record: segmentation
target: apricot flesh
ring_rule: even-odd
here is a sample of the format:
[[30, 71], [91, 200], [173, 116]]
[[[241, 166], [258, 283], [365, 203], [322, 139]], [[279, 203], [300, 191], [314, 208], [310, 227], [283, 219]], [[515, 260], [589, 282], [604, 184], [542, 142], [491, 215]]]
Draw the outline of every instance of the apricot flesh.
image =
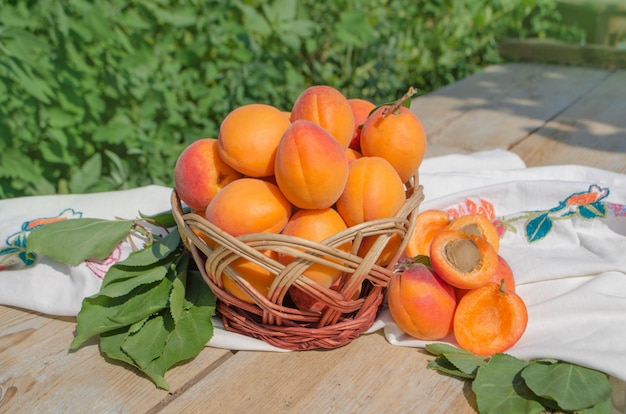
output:
[[456, 304], [454, 289], [444, 281], [430, 268], [421, 263], [414, 264], [403, 272], [395, 274], [391, 279], [388, 290], [388, 306], [393, 319], [400, 329], [412, 337], [422, 340], [439, 340], [451, 333]]
[[440, 277], [453, 286], [462, 289], [471, 289], [479, 287], [487, 283], [495, 272], [498, 262], [498, 256], [493, 247], [488, 241], [481, 237], [454, 230], [442, 230], [433, 237], [430, 249], [430, 261], [434, 269]]

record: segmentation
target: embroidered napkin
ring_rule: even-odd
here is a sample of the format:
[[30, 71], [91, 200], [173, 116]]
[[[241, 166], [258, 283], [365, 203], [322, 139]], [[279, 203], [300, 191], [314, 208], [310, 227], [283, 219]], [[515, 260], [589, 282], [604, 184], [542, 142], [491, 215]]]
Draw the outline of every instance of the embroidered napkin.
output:
[[[626, 264], [626, 175], [593, 168], [570, 165], [526, 168], [521, 159], [511, 152], [496, 150], [463, 155], [451, 155], [425, 159], [420, 169], [420, 182], [424, 186], [425, 200], [420, 209], [445, 209], [453, 216], [481, 212], [498, 221], [502, 232], [500, 253], [510, 264], [516, 277], [517, 290], [529, 307], [529, 323], [523, 338], [507, 352], [522, 358], [556, 357], [594, 368], [626, 380]], [[108, 267], [128, 255], [131, 247], [124, 243], [103, 262], [87, 262], [75, 267], [62, 265], [47, 258], [33, 258], [26, 255], [25, 244], [29, 231], [47, 221], [76, 217], [115, 218], [136, 218], [138, 213], [155, 214], [169, 209], [170, 187], [150, 186], [133, 190], [85, 195], [47, 196], [0, 200], [0, 303], [53, 315], [75, 315], [80, 309], [82, 299], [97, 292]], [[215, 334], [207, 345], [236, 350], [280, 351], [261, 341], [225, 331], [215, 317]], [[398, 330], [384, 308], [370, 332], [382, 330], [390, 343], [400, 346], [420, 347], [426, 343], [412, 339]], [[445, 340], [454, 344], [453, 337]]]

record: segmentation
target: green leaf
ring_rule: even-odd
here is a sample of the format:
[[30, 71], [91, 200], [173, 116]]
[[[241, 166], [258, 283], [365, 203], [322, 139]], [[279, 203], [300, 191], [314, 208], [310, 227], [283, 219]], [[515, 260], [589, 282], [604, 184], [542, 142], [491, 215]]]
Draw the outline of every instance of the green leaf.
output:
[[161, 356], [171, 330], [173, 329], [173, 321], [167, 322], [162, 314], [158, 314], [148, 318], [144, 321], [141, 321], [136, 324], [131, 326], [128, 334], [121, 345], [124, 352], [131, 357], [135, 365], [139, 368], [143, 370], [153, 361]]
[[77, 316], [77, 330], [76, 335], [70, 346], [72, 350], [77, 348], [88, 339], [96, 335], [133, 324], [166, 307], [168, 302], [172, 281], [165, 278], [150, 285], [142, 285], [124, 296], [113, 298], [98, 294], [94, 296], [84, 299], [80, 310]]
[[[127, 259], [121, 262], [117, 263], [114, 267], [118, 268], [123, 271], [115, 276], [111, 276], [110, 281], [111, 282], [116, 281], [120, 278], [131, 277], [123, 275], [125, 271], [136, 271], [153, 267], [154, 265], [169, 261], [171, 255], [178, 251], [182, 248], [179, 230], [175, 228], [164, 237], [149, 247], [132, 253]], [[110, 282], [105, 279], [103, 286]]]
[[611, 395], [612, 387], [606, 375], [600, 372], [574, 364], [561, 362], [553, 364], [533, 363], [523, 370], [521, 374], [527, 385], [534, 393], [542, 397], [555, 401], [560, 409], [568, 411], [575, 411], [594, 406], [607, 400]]
[[456, 378], [462, 380], [472, 380], [476, 377], [473, 374], [471, 375], [464, 372], [450, 362], [450, 360], [443, 355], [439, 355], [432, 361], [427, 364], [427, 368], [435, 370], [442, 374], [448, 375]]
[[[177, 224], [172, 213], [172, 209], [164, 212], [153, 215], [145, 215], [139, 212], [140, 217], [148, 220], [153, 221], [164, 227], [168, 228], [175, 227]], [[187, 206], [183, 212], [185, 213], [191, 210]]]
[[486, 414], [492, 413], [496, 414], [503, 413], [539, 413], [544, 411], [544, 406], [538, 401], [536, 396], [526, 386], [520, 373], [530, 362], [517, 359], [507, 354], [494, 354], [488, 363], [479, 368], [472, 384], [472, 390], [476, 396], [476, 400], [479, 412]]
[[[111, 298], [123, 296], [134, 289], [144, 285], [160, 281], [166, 276], [169, 270], [167, 266], [158, 266], [147, 268], [137, 271], [131, 271], [120, 266], [114, 265], [109, 270], [104, 280], [108, 279], [106, 285], [103, 281], [99, 294]], [[113, 282], [110, 278], [114, 278]]]
[[133, 224], [133, 220], [108, 220], [89, 218], [79, 218], [48, 223], [32, 231], [27, 240], [27, 251], [48, 256], [57, 261], [71, 265], [77, 265], [88, 259], [104, 260], [123, 239], [128, 235]]
[[[425, 345], [425, 350], [431, 354], [437, 356], [445, 353], [446, 354], [451, 353], [469, 355], [473, 355], [473, 354], [460, 348], [455, 347], [449, 344], [443, 343], [433, 343]], [[428, 257], [426, 256], [420, 256], [423, 257]]]

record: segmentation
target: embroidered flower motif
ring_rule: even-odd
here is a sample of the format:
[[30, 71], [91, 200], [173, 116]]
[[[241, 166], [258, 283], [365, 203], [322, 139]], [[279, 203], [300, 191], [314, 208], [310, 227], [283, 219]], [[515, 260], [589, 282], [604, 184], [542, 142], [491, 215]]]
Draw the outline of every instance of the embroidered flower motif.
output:
[[616, 215], [626, 215], [619, 212], [624, 210], [623, 205], [604, 202], [602, 200], [608, 196], [611, 191], [607, 188], [603, 188], [593, 183], [587, 190], [572, 194], [551, 209], [526, 212], [524, 214], [508, 219], [500, 219], [505, 228], [514, 232], [516, 231], [513, 223], [521, 220], [525, 221], [523, 228], [528, 242], [531, 243], [544, 239], [551, 231], [555, 220], [560, 220], [567, 219], [577, 216], [584, 219], [592, 219], [605, 218], [609, 209]]
[[103, 260], [85, 260], [86, 265], [99, 279], [103, 279], [110, 267], [120, 261], [121, 257], [122, 249], [121, 250], [122, 243], [120, 243], [113, 250], [108, 257]]
[[82, 217], [82, 212], [78, 212], [71, 208], [67, 208], [57, 215], [53, 217], [39, 218], [23, 222], [21, 226], [21, 230], [8, 236], [5, 242], [6, 246], [0, 249], [0, 271], [20, 263], [26, 266], [31, 266], [34, 262], [36, 257], [33, 253], [29, 253], [26, 249], [26, 243], [28, 235], [31, 231], [47, 223]]

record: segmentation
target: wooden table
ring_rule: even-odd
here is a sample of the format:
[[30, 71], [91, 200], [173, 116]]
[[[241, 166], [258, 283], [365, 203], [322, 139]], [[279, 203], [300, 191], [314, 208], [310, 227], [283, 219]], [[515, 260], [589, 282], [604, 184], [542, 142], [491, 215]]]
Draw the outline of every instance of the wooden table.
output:
[[[190, 363], [173, 369], [165, 376], [172, 389], [168, 392], [158, 389], [148, 380], [126, 368], [102, 359], [95, 340], [73, 353], [67, 353], [75, 328], [75, 318], [51, 317], [0, 305], [0, 413], [79, 412], [162, 413], [197, 412], [242, 413], [249, 412], [343, 413], [475, 412], [471, 391], [463, 383], [427, 369], [426, 364], [431, 358], [421, 350], [390, 345], [380, 333], [364, 335], [339, 350], [285, 353], [248, 352], [206, 348]], [[427, 156], [500, 148], [508, 149], [520, 155], [528, 166], [576, 163], [626, 173], [626, 70], [610, 71], [576, 67], [509, 64], [491, 67], [462, 81], [415, 100], [412, 107], [425, 124], [430, 142]]]

